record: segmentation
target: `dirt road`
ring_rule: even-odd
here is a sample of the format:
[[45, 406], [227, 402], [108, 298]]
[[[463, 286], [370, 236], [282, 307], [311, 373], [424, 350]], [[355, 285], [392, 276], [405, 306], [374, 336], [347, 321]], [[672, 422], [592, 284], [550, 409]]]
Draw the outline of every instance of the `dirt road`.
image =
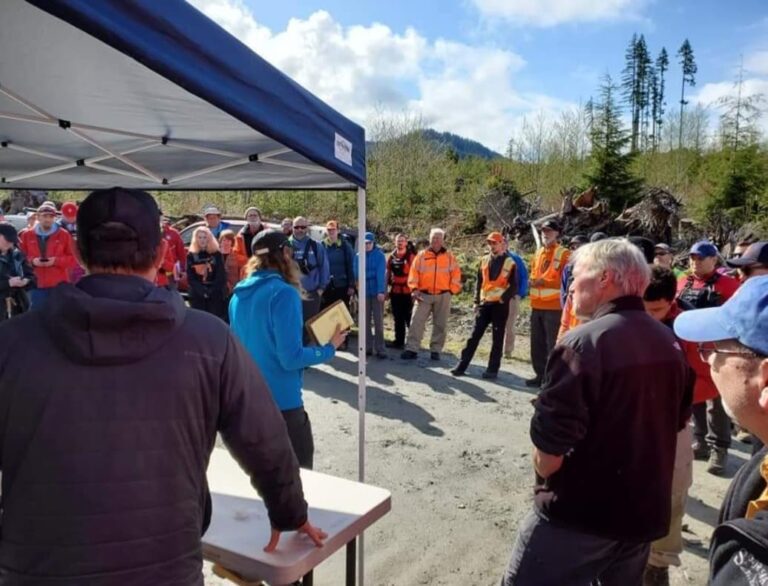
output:
[[[413, 585], [482, 586], [497, 584], [506, 564], [517, 524], [531, 508], [532, 473], [528, 429], [533, 394], [522, 383], [530, 374], [529, 365], [519, 361], [505, 362], [501, 377], [492, 384], [479, 378], [483, 365], [473, 365], [467, 377], [455, 379], [448, 371], [455, 361], [447, 358], [437, 364], [425, 358], [406, 362], [395, 358], [388, 360], [370, 359], [367, 419], [367, 482], [387, 488], [392, 492], [392, 512], [366, 534], [366, 583], [373, 586], [409, 586]], [[310, 369], [305, 376], [306, 406], [313, 423], [316, 445], [315, 467], [319, 471], [355, 479], [357, 475], [357, 405], [356, 358], [342, 353], [331, 364]], [[672, 570], [672, 584], [705, 585], [708, 541], [726, 485], [738, 467], [748, 458], [748, 447], [734, 442], [726, 479], [707, 474], [702, 463], [696, 462], [686, 521], [686, 547], [682, 568]], [[316, 586], [343, 585], [344, 554], [338, 553], [315, 571]], [[206, 584], [225, 584], [208, 573]]]

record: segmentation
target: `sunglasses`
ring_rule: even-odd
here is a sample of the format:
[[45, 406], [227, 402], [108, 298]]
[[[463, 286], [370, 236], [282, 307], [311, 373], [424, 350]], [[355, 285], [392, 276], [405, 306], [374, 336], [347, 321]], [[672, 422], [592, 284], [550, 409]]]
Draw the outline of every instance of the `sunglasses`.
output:
[[309, 227], [305, 225], [295, 225], [294, 224], [293, 229], [300, 230], [305, 230]]

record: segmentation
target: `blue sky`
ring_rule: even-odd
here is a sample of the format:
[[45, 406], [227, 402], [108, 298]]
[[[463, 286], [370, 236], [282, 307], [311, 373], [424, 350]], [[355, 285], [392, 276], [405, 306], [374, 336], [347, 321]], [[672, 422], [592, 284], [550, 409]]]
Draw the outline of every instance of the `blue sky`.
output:
[[502, 149], [523, 117], [542, 111], [551, 116], [587, 100], [595, 91], [601, 75], [607, 72], [619, 78], [623, 63], [623, 53], [633, 33], [642, 33], [654, 55], [665, 45], [672, 61], [667, 89], [669, 108], [675, 108], [681, 80], [675, 54], [686, 36], [693, 46], [699, 70], [692, 98], [707, 105], [730, 91], [738, 64], [743, 57], [748, 92], [768, 92], [768, 3], [763, 0], [400, 0], [379, 1], [319, 0], [284, 0], [260, 3], [253, 0], [191, 0], [196, 6], [302, 84], [351, 118], [367, 125], [383, 112], [403, 112], [422, 117], [425, 124], [479, 140], [493, 148]]

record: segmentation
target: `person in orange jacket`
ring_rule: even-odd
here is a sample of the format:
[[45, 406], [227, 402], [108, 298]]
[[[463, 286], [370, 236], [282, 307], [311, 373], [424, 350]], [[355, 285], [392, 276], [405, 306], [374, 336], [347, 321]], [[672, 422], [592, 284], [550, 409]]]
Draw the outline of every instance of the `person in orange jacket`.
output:
[[46, 201], [37, 210], [38, 222], [34, 227], [20, 234], [19, 247], [25, 255], [33, 267], [37, 282], [37, 288], [30, 291], [30, 299], [32, 308], [39, 308], [44, 304], [50, 291], [60, 283], [69, 281], [69, 272], [77, 263], [74, 250], [72, 236], [55, 222], [56, 216], [56, 209], [54, 203]]
[[560, 297], [560, 289], [563, 271], [570, 257], [570, 251], [558, 243], [562, 227], [554, 220], [545, 220], [541, 227], [542, 246], [536, 253], [531, 265], [529, 287], [529, 294], [531, 309], [531, 358], [535, 376], [525, 381], [528, 387], [541, 387], [547, 359], [556, 342], [562, 311]]
[[404, 360], [417, 358], [429, 315], [432, 315], [433, 326], [430, 345], [430, 359], [438, 361], [446, 339], [447, 323], [450, 312], [451, 296], [459, 293], [462, 287], [460, 267], [454, 255], [444, 247], [445, 231], [439, 228], [433, 228], [430, 232], [430, 246], [417, 254], [410, 269], [407, 286], [411, 289], [415, 305], [405, 349], [401, 356]]
[[249, 207], [245, 212], [244, 216], [247, 224], [237, 233], [233, 251], [238, 258], [238, 262], [243, 266], [248, 262], [252, 255], [252, 249], [251, 245], [254, 238], [262, 231], [268, 228], [263, 224], [263, 219], [261, 210], [255, 207]]

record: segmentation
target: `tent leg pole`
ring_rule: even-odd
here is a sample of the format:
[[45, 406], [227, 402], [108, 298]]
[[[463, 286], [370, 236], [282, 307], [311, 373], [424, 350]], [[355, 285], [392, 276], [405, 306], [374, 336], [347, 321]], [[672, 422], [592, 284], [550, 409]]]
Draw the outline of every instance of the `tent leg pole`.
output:
[[[366, 370], [366, 340], [367, 336], [366, 315], [366, 293], [365, 289], [366, 261], [365, 242], [366, 218], [366, 189], [359, 188], [357, 194], [358, 225], [357, 246], [359, 257], [358, 275], [360, 275], [358, 289], [359, 302], [358, 307], [358, 329], [359, 333], [358, 356], [359, 371], [358, 375], [358, 403], [359, 425], [358, 463], [358, 480], [365, 483], [365, 424], [367, 375]], [[359, 537], [358, 550], [358, 585], [364, 586], [364, 547], [363, 536], [362, 533]]]

